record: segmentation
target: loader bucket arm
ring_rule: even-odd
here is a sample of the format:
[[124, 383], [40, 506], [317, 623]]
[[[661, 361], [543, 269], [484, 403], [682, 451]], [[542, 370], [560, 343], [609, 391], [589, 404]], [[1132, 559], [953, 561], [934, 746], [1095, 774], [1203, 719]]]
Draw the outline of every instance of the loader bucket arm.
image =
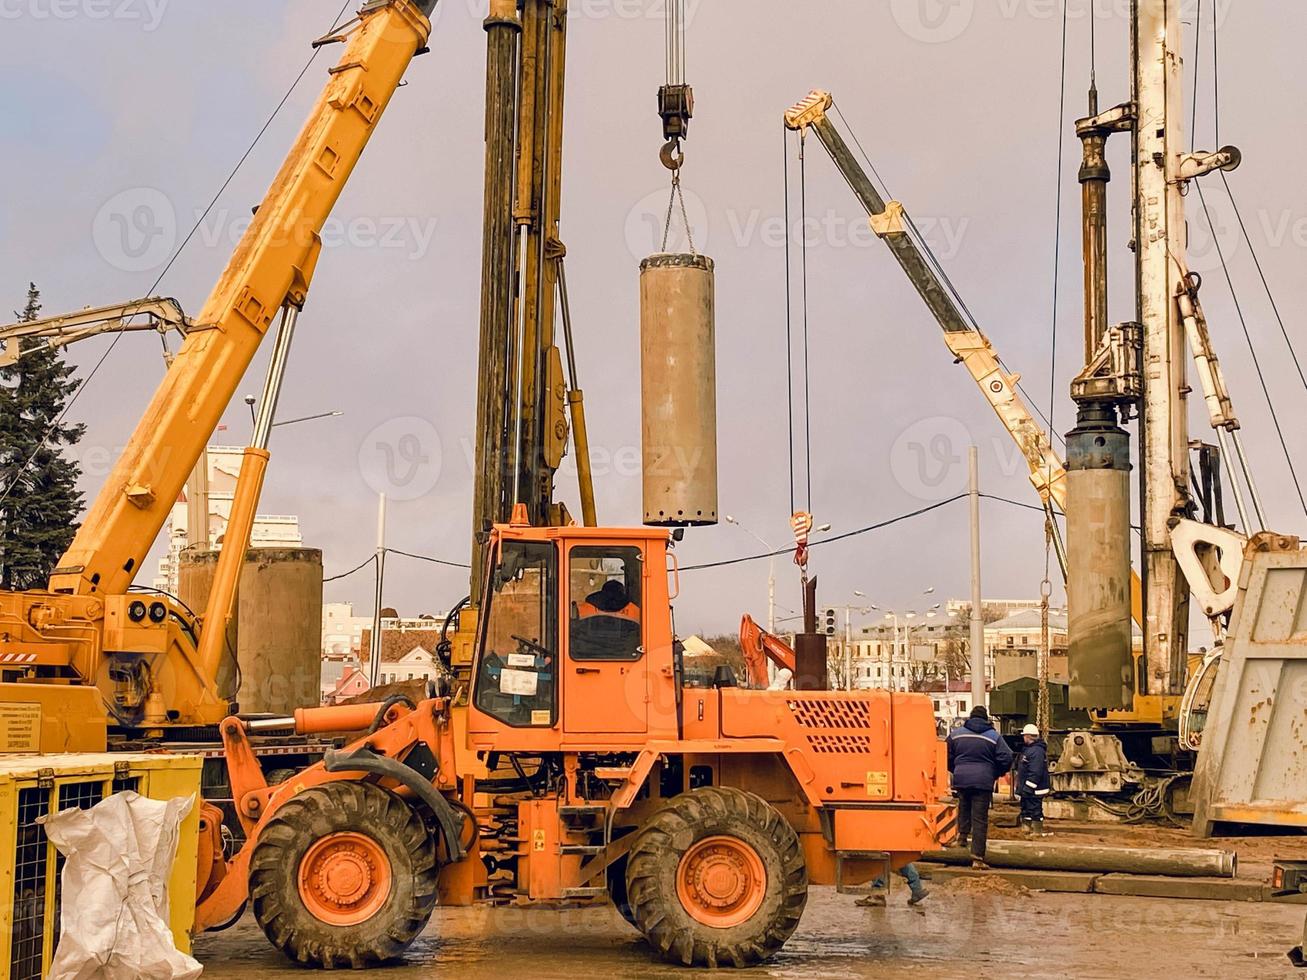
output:
[[777, 637], [763, 629], [746, 613], [742, 618], [740, 630], [740, 643], [748, 673], [749, 687], [765, 689], [768, 685], [767, 663], [769, 659], [779, 670], [787, 670], [794, 674], [796, 667], [796, 656], [794, 651]]

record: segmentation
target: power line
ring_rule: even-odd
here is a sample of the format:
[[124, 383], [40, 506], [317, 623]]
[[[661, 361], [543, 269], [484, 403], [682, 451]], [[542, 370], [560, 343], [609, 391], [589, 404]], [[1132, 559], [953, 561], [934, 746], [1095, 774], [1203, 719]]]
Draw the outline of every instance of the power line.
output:
[[[810, 543], [810, 549], [836, 543], [911, 520], [948, 506], [966, 498], [968, 494], [960, 494], [910, 512], [857, 529]], [[724, 567], [793, 554], [793, 546], [764, 553], [682, 567], [680, 571], [684, 572]], [[463, 569], [471, 568], [466, 564], [392, 548], [385, 548], [386, 553], [452, 568]], [[981, 493], [982, 498], [1020, 508], [1044, 512], [1042, 507], [991, 494]], [[324, 584], [350, 577], [371, 565], [378, 559], [373, 555], [347, 571], [324, 579]]]
[[[814, 548], [844, 540], [878, 530], [919, 517], [967, 498], [965, 493], [950, 498], [905, 514], [852, 531], [817, 541], [810, 542], [809, 547]], [[682, 567], [680, 571], [685, 572], [725, 567], [792, 554], [795, 549], [790, 547], [766, 553]]]
[[372, 564], [376, 561], [376, 556], [373, 555], [355, 567], [343, 573], [322, 579], [324, 584], [344, 579], [362, 570]]
[[389, 554], [395, 554], [412, 559], [452, 568], [463, 569], [471, 569], [469, 564], [456, 562], [425, 555], [417, 554], [391, 548], [386, 548], [385, 551]]

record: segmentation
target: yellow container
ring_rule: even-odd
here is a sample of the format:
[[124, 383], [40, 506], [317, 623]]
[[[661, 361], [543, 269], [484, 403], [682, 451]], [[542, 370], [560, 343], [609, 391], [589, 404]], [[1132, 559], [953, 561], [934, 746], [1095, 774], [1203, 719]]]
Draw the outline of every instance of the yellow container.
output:
[[177, 948], [190, 953], [195, 904], [200, 782], [202, 761], [199, 756], [114, 753], [0, 756], [0, 975], [13, 980], [40, 980], [52, 959], [59, 931], [60, 888], [58, 882], [63, 860], [36, 821], [39, 817], [76, 807], [88, 809], [115, 792], [133, 790], [150, 799], [165, 800], [181, 796], [196, 796], [196, 805], [181, 825], [177, 853], [169, 886], [170, 924]]

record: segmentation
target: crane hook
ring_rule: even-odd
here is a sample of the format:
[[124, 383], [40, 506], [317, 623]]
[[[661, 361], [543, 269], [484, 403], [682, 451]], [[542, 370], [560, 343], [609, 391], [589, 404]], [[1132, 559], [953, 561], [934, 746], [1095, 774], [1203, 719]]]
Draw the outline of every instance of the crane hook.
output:
[[679, 139], [671, 139], [663, 146], [660, 152], [660, 160], [667, 169], [674, 172], [678, 172], [682, 166], [685, 158], [685, 154]]

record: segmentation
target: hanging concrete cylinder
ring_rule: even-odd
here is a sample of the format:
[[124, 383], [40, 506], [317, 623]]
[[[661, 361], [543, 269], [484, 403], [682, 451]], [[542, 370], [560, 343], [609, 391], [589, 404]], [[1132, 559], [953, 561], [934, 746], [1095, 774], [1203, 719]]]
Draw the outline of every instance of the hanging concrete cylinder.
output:
[[[322, 552], [316, 548], [250, 548], [245, 557], [238, 589], [237, 612], [228, 625], [228, 648], [236, 657], [224, 657], [219, 677], [219, 690], [225, 694], [235, 689], [241, 713], [287, 715], [296, 708], [318, 706], [321, 701]], [[179, 596], [197, 615], [204, 612], [216, 570], [219, 551], [203, 549], [183, 552], [179, 572]], [[239, 662], [239, 684], [237, 688], [235, 664]]]
[[1134, 684], [1131, 613], [1129, 436], [1116, 425], [1116, 411], [1109, 405], [1083, 404], [1076, 427], [1067, 437], [1067, 484], [1068, 641], [1069, 699], [1072, 708], [1123, 709], [1132, 705]]
[[714, 263], [706, 255], [656, 254], [642, 261], [640, 284], [641, 311], [643, 488], [644, 524], [654, 526], [700, 526], [718, 523]]

